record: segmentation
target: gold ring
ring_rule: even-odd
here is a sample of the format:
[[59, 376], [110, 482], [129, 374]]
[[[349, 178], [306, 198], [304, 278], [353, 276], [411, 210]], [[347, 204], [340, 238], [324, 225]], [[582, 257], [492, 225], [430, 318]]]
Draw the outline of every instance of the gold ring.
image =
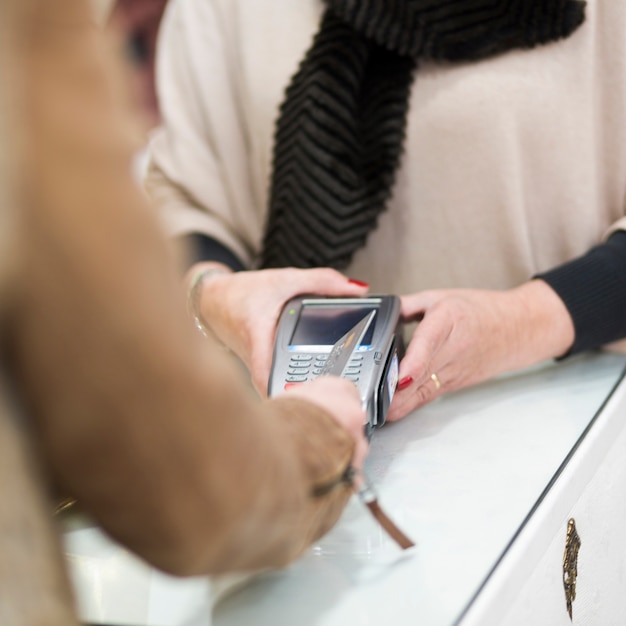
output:
[[441, 383], [436, 373], [432, 373], [430, 377], [433, 381], [435, 385], [437, 392], [441, 387]]

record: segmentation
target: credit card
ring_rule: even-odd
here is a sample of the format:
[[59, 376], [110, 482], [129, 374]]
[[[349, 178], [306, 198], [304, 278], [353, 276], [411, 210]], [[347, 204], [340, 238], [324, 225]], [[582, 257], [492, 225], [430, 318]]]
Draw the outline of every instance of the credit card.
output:
[[333, 375], [341, 377], [348, 363], [360, 345], [377, 311], [373, 310], [366, 315], [351, 329], [336, 342], [333, 346], [326, 362], [322, 369], [320, 375]]

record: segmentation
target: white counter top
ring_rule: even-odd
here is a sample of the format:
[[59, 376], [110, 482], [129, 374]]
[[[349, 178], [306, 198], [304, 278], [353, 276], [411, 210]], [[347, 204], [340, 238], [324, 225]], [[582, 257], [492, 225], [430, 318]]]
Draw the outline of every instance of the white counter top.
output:
[[[602, 352], [536, 368], [444, 397], [398, 423], [385, 426], [374, 434], [366, 469], [378, 491], [382, 507], [418, 545], [406, 557], [381, 530], [358, 501], [354, 498], [338, 525], [302, 559], [284, 571], [264, 573], [218, 603], [212, 614], [213, 626], [302, 626], [391, 625], [449, 626], [460, 622], [469, 606], [539, 502], [571, 452], [620, 379], [626, 357]], [[198, 626], [212, 623], [209, 587], [206, 580], [175, 581], [150, 569], [104, 538], [96, 529], [74, 521], [64, 537], [84, 619], [111, 623]]]

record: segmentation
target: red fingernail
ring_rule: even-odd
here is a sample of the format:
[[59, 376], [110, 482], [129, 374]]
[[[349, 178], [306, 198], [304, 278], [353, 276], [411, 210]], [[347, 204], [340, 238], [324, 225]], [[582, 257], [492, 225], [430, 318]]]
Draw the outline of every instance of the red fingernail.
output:
[[412, 376], [406, 376], [399, 381], [397, 385], [397, 389], [401, 391], [411, 385], [411, 384], [414, 380]]
[[348, 282], [361, 287], [369, 287], [369, 283], [364, 282], [356, 279], [349, 278], [348, 281]]

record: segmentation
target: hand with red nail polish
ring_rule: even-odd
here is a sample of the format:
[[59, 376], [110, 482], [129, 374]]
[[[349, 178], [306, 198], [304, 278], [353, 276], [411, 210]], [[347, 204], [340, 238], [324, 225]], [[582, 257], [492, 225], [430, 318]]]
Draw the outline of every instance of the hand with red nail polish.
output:
[[504, 291], [461, 289], [424, 291], [402, 297], [402, 315], [405, 321], [419, 321], [400, 365], [400, 380], [387, 416], [388, 421], [397, 420], [446, 393], [480, 383], [502, 373], [524, 368], [541, 361], [557, 357], [568, 350], [574, 338], [573, 324], [565, 306], [555, 292], [543, 280], [533, 280], [516, 288]]
[[[285, 303], [294, 296], [305, 293], [329, 296], [346, 296], [361, 297], [367, 294], [367, 284], [353, 279], [349, 279], [336, 270], [328, 268], [304, 269], [284, 268], [216, 274], [203, 283], [198, 301], [199, 309], [203, 321], [223, 344], [232, 350], [250, 370], [255, 387], [262, 396], [267, 395], [267, 385], [271, 364], [277, 320]], [[185, 277], [189, 280], [205, 267], [212, 267], [216, 264], [198, 264], [192, 267]]]

